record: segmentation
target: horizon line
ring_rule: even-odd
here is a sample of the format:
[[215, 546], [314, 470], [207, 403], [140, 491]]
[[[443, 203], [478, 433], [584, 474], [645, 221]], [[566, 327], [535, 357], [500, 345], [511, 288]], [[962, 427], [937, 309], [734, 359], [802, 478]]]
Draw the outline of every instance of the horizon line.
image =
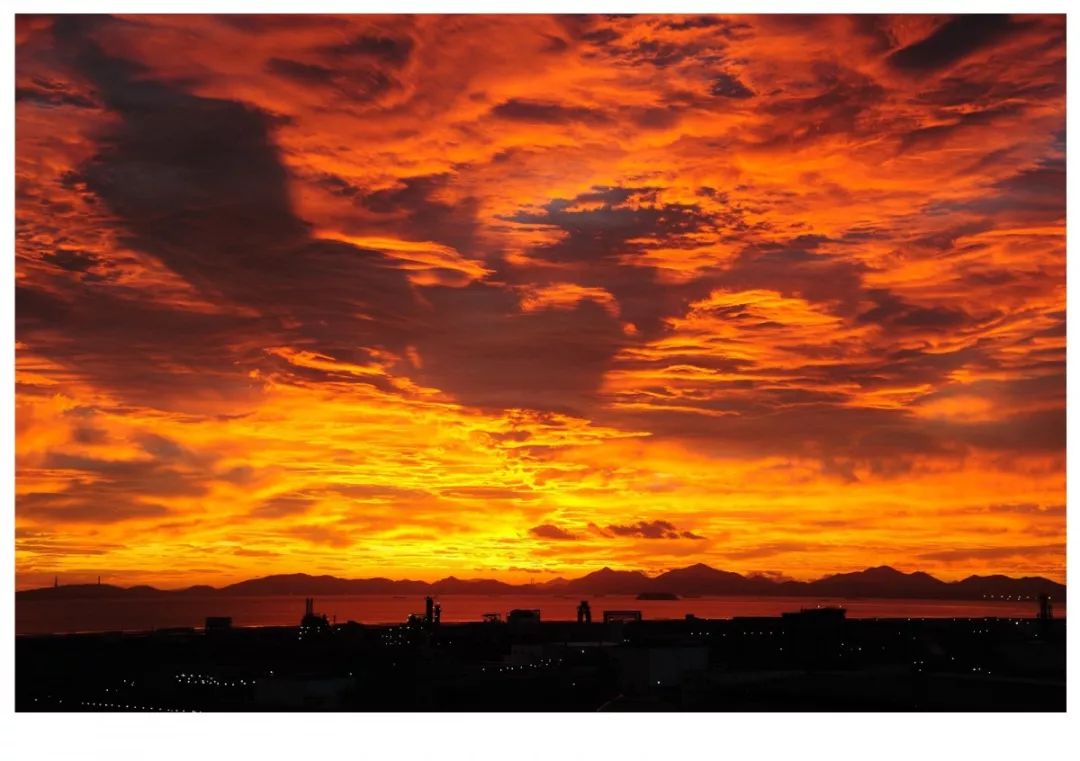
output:
[[[495, 582], [518, 587], [542, 585], [560, 579], [571, 582], [605, 570], [621, 573], [637, 573], [654, 580], [665, 573], [701, 566], [720, 572], [737, 574], [747, 579], [761, 579], [779, 584], [787, 582], [809, 583], [840, 575], [851, 574], [885, 568], [907, 575], [921, 573], [944, 583], [955, 583], [974, 577], [1002, 576], [1013, 579], [1040, 578], [1067, 587], [1064, 575], [1060, 578], [1042, 574], [1022, 573], [1015, 575], [1002, 571], [983, 573], [970, 572], [964, 575], [944, 578], [933, 573], [919, 569], [909, 571], [888, 563], [826, 573], [820, 576], [798, 578], [782, 574], [775, 576], [762, 572], [731, 571], [699, 561], [683, 566], [676, 566], [652, 573], [641, 569], [613, 568], [607, 565], [579, 571], [581, 575], [569, 576], [554, 571], [536, 575], [548, 576], [545, 580], [516, 582], [493, 576], [459, 576], [453, 573], [432, 579], [403, 577], [397, 578], [383, 575], [365, 576], [340, 576], [331, 572], [290, 571], [256, 575], [225, 582], [220, 587], [207, 583], [190, 583], [180, 586], [159, 586], [155, 583], [144, 582], [125, 585], [119, 581], [109, 581], [104, 573], [89, 581], [59, 583], [60, 574], [53, 574], [56, 586], [64, 587], [106, 585], [122, 588], [148, 587], [162, 591], [180, 591], [203, 586], [219, 589], [245, 582], [268, 578], [293, 576], [328, 577], [344, 581], [363, 581], [382, 579], [392, 582], [407, 582], [433, 584], [452, 579], [465, 582]], [[22, 586], [16, 581], [15, 592], [51, 588], [53, 584], [41, 586]]]

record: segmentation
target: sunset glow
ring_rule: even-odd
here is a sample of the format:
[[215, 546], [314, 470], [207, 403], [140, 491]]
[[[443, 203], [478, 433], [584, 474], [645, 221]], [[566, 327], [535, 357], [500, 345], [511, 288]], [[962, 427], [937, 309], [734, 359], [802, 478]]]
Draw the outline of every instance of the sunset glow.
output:
[[294, 572], [434, 580], [450, 575], [522, 582], [580, 575], [604, 566], [654, 573], [699, 562], [727, 570], [806, 579], [883, 564], [951, 579], [989, 572], [1065, 579], [1065, 17], [313, 16], [26, 17], [16, 21], [16, 574], [19, 588], [94, 580], [175, 587]]

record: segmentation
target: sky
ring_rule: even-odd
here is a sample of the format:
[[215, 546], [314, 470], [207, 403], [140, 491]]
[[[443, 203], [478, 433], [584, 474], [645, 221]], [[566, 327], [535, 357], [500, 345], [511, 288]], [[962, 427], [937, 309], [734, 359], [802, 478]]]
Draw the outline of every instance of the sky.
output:
[[17, 18], [16, 32], [16, 586], [95, 581], [174, 587], [296, 572], [435, 580], [449, 575], [523, 581], [577, 576], [604, 566], [654, 573], [699, 562], [740, 573], [806, 579], [883, 564], [949, 579], [992, 573], [1065, 577], [1065, 17], [929, 16], [183, 16]]

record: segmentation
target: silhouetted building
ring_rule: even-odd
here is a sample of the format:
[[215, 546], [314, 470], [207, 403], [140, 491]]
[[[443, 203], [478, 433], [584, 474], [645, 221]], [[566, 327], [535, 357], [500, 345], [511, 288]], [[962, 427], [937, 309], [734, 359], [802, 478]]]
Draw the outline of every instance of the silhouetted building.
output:
[[781, 618], [784, 623], [793, 623], [805, 626], [826, 627], [839, 625], [846, 619], [846, 609], [839, 607], [827, 606], [814, 608], [803, 608], [796, 612], [785, 612], [781, 614]]
[[642, 614], [640, 610], [605, 610], [603, 614], [603, 619], [605, 624], [616, 623], [621, 623], [640, 622], [642, 619]]
[[330, 622], [325, 614], [316, 614], [313, 607], [314, 603], [314, 598], [305, 598], [305, 614], [300, 624], [298, 635], [299, 639], [310, 635], [325, 632], [330, 630]]
[[587, 600], [582, 600], [579, 604], [577, 611], [577, 622], [580, 624], [591, 624], [591, 608]]
[[[1066, 647], [1063, 608], [1053, 620], [1001, 618], [911, 618], [849, 619], [838, 609], [812, 609], [773, 617], [638, 620], [639, 611], [608, 611], [608, 624], [585, 627], [570, 620], [540, 622], [537, 610], [516, 610], [511, 618], [515, 627], [466, 623], [430, 628], [420, 607], [412, 625], [333, 626], [298, 643], [296, 627], [235, 627], [221, 637], [183, 628], [130, 633], [15, 637], [20, 676], [15, 690], [18, 711], [174, 710], [227, 711], [306, 709], [343, 710], [887, 710], [1065, 710]], [[304, 619], [317, 633], [325, 628], [308, 600]], [[209, 632], [228, 620], [221, 616], [207, 618]]]
[[424, 622], [430, 625], [434, 622], [434, 599], [430, 596], [425, 597], [425, 607]]
[[629, 624], [635, 624], [642, 621], [642, 615], [640, 610], [605, 610], [603, 613], [603, 619], [606, 629], [605, 635], [609, 640], [616, 641], [620, 641], [624, 639], [624, 633], [625, 627]]
[[232, 621], [231, 617], [223, 616], [210, 616], [205, 618], [205, 634], [210, 634], [223, 633], [231, 630], [232, 626]]
[[1039, 613], [1038, 618], [1042, 621], [1049, 621], [1053, 619], [1053, 608], [1050, 596], [1044, 593], [1039, 595], [1038, 599], [1039, 605]]
[[517, 634], [531, 634], [537, 632], [539, 629], [541, 619], [539, 609], [515, 609], [510, 611], [507, 617], [507, 624], [511, 631]]
[[482, 614], [482, 619], [484, 623], [491, 623], [493, 624], [502, 623], [502, 617], [500, 613], [495, 612], [495, 613], [490, 612]]
[[433, 608], [433, 623], [437, 626], [440, 622], [441, 618], [441, 604], [436, 603]]
[[510, 611], [507, 619], [509, 623], [525, 622], [532, 623], [539, 623], [540, 619], [540, 609], [515, 609]]

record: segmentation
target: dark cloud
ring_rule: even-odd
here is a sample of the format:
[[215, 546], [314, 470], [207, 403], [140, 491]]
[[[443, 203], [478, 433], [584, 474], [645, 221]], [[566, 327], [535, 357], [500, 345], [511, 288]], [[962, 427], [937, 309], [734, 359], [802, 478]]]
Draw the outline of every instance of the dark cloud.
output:
[[710, 89], [710, 93], [715, 96], [736, 99], [745, 99], [753, 97], [755, 93], [732, 74], [725, 73], [721, 73], [714, 77], [713, 83]]
[[361, 34], [344, 43], [326, 46], [319, 48], [320, 52], [333, 57], [342, 58], [351, 58], [356, 57], [373, 58], [391, 65], [400, 66], [404, 65], [410, 57], [414, 47], [413, 39], [405, 37], [395, 37]]
[[994, 222], [996, 227], [1008, 223], [1026, 225], [1049, 225], [1061, 223], [1065, 214], [1065, 166], [1064, 155], [1043, 158], [1036, 164], [992, 184], [986, 193], [964, 200], [949, 202], [931, 202], [926, 205], [924, 212], [935, 215], [950, 214], [959, 212], [979, 215]]
[[727, 27], [733, 24], [731, 20], [723, 18], [719, 16], [679, 16], [675, 15], [670, 17], [671, 20], [665, 20], [660, 27], [678, 31], [719, 27]]
[[[970, 446], [986, 450], [995, 450], [1005, 452], [1018, 450], [1027, 453], [1050, 453], [1063, 451], [1066, 441], [1066, 419], [1059, 408], [1034, 412], [1009, 415], [995, 420], [966, 423], [955, 423], [948, 426], [947, 433]], [[1064, 373], [1060, 377], [1060, 383], [1064, 386]]]
[[267, 62], [267, 71], [278, 76], [308, 87], [330, 88], [343, 98], [356, 104], [362, 104], [395, 88], [398, 83], [389, 74], [375, 67], [356, 67], [348, 69], [333, 68], [314, 63], [274, 57]]
[[[176, 310], [148, 301], [119, 298], [90, 288], [61, 298], [30, 287], [16, 287], [16, 329], [20, 340], [31, 342], [35, 350], [76, 372], [122, 394], [126, 401], [167, 409], [189, 406], [198, 407], [200, 402], [216, 399], [242, 400], [251, 394], [251, 381], [237, 371], [238, 362], [253, 363], [261, 353], [239, 348], [254, 335], [252, 319]], [[165, 333], [171, 336], [167, 343], [160, 339]]]
[[18, 495], [18, 509], [20, 517], [44, 524], [86, 523], [91, 524], [109, 524], [123, 521], [159, 518], [169, 514], [169, 509], [159, 504], [141, 499], [136, 492], [126, 493], [121, 490], [96, 490], [92, 485], [76, 483], [66, 491], [54, 493], [34, 492]]
[[1045, 76], [1049, 81], [1018, 81], [998, 76], [989, 76], [977, 78], [967, 71], [964, 76], [947, 76], [938, 80], [933, 88], [927, 90], [920, 95], [919, 101], [933, 106], [963, 109], [975, 109], [975, 113], [1008, 104], [1021, 105], [1060, 98], [1065, 90], [1063, 66], [1058, 61], [1045, 66]]
[[654, 39], [645, 39], [637, 42], [624, 54], [636, 63], [646, 63], [659, 68], [666, 68], [682, 62], [698, 52], [696, 46], [675, 43]]
[[338, 549], [347, 547], [353, 544], [354, 540], [348, 532], [330, 525], [309, 525], [286, 528], [286, 533], [315, 545], [320, 545]]
[[543, 50], [548, 53], [559, 54], [569, 49], [569, 43], [561, 37], [554, 35], [544, 35], [548, 41], [548, 43]]
[[883, 53], [895, 46], [896, 42], [891, 29], [891, 18], [885, 15], [871, 14], [853, 14], [848, 17], [855, 32], [868, 42], [870, 51], [877, 54]]
[[316, 504], [315, 500], [301, 495], [288, 494], [274, 497], [264, 501], [251, 510], [250, 516], [260, 518], [277, 518], [290, 517], [306, 513]]
[[417, 372], [419, 380], [447, 390], [464, 403], [484, 408], [517, 408], [553, 410], [582, 415], [595, 404], [598, 388], [612, 356], [627, 341], [620, 324], [605, 308], [590, 301], [580, 301], [574, 308], [520, 312], [517, 298], [502, 288], [476, 283], [463, 288], [430, 288], [424, 294], [439, 322], [418, 339], [417, 347], [425, 363]]
[[612, 28], [609, 27], [596, 29], [586, 32], [581, 35], [581, 39], [598, 47], [604, 47], [617, 40], [621, 37], [620, 33]]
[[40, 106], [55, 108], [60, 107], [70, 107], [84, 109], [91, 109], [100, 107], [96, 101], [86, 95], [71, 90], [66, 84], [43, 78], [33, 78], [28, 84], [16, 86], [15, 95], [16, 103], [28, 103]]
[[972, 323], [972, 318], [961, 309], [941, 305], [925, 306], [917, 306], [907, 302], [893, 293], [880, 289], [873, 289], [867, 294], [876, 306], [858, 315], [858, 321], [878, 324], [895, 328], [908, 328], [926, 331], [943, 330], [953, 330]]
[[449, 173], [405, 177], [392, 187], [355, 194], [354, 202], [368, 210], [385, 217], [388, 230], [402, 230], [409, 239], [434, 241], [448, 245], [461, 252], [471, 252], [476, 245], [477, 225], [477, 201], [469, 197], [460, 198], [453, 204], [442, 197], [452, 188], [453, 178]]
[[[272, 118], [237, 102], [196, 96], [146, 78], [137, 65], [105, 55], [87, 36], [88, 25], [81, 17], [66, 17], [56, 22], [55, 33], [74, 63], [96, 85], [105, 105], [120, 118], [100, 137], [98, 153], [82, 167], [77, 182], [102, 200], [119, 221], [125, 243], [153, 256], [200, 291], [207, 299], [237, 308], [235, 313], [195, 313], [149, 302], [126, 302], [107, 292], [71, 294], [71, 299], [23, 288], [18, 296], [20, 336], [37, 335], [36, 349], [69, 362], [78, 359], [81, 345], [96, 359], [80, 367], [106, 383], [157, 388], [194, 383], [212, 388], [218, 380], [242, 393], [251, 387], [244, 368], [259, 365], [261, 351], [239, 347], [299, 344], [344, 361], [365, 361], [368, 355], [357, 344], [402, 350], [415, 295], [404, 274], [384, 255], [337, 242], [316, 240], [292, 210], [286, 173], [271, 139]], [[124, 378], [132, 349], [146, 349], [133, 378]], [[169, 325], [170, 342], [159, 340], [163, 326]], [[245, 334], [261, 337], [247, 343]]]
[[335, 70], [319, 65], [275, 57], [270, 59], [267, 64], [267, 70], [272, 73], [305, 84], [324, 85], [332, 83], [338, 75]]
[[719, 283], [733, 289], [768, 289], [777, 291], [788, 297], [797, 296], [810, 301], [836, 304], [845, 312], [853, 312], [859, 300], [865, 266], [845, 256], [816, 252], [816, 245], [806, 246], [793, 241], [790, 245], [770, 244], [747, 248], [741, 251], [727, 269], [717, 277]]
[[256, 35], [276, 31], [294, 31], [306, 29], [318, 29], [340, 26], [340, 20], [330, 15], [290, 13], [292, 14], [220, 14], [213, 17], [216, 22], [241, 31]]
[[73, 477], [88, 476], [94, 479], [94, 489], [98, 491], [111, 490], [121, 492], [126, 490], [135, 494], [148, 494], [164, 496], [199, 496], [207, 491], [203, 472], [175, 468], [170, 463], [155, 459], [139, 460], [103, 460], [60, 452], [52, 452], [46, 457], [43, 468], [70, 471]]
[[636, 537], [646, 539], [678, 539], [682, 538], [697, 539], [705, 538], [688, 531], [680, 531], [670, 522], [662, 520], [645, 521], [643, 520], [631, 525], [606, 525], [606, 531], [616, 536], [623, 537]]
[[928, 36], [891, 54], [887, 59], [894, 68], [913, 73], [924, 73], [944, 68], [961, 60], [974, 52], [992, 45], [1023, 27], [1005, 15], [983, 14], [973, 14], [955, 17], [940, 26]]
[[677, 110], [673, 108], [658, 108], [635, 109], [629, 114], [634, 123], [644, 129], [666, 129], [674, 126], [679, 122], [680, 116]]
[[47, 262], [67, 271], [85, 273], [99, 263], [98, 258], [92, 253], [70, 249], [57, 249], [56, 251], [45, 254], [43, 258]]
[[581, 106], [567, 106], [553, 102], [514, 98], [494, 107], [491, 112], [495, 117], [512, 121], [542, 124], [554, 124], [561, 125], [577, 122], [589, 124], [601, 124], [610, 121], [610, 117], [601, 111]]
[[668, 246], [678, 246], [687, 236], [712, 230], [719, 224], [738, 224], [737, 216], [716, 218], [697, 204], [662, 201], [659, 196], [660, 187], [596, 187], [571, 199], [555, 198], [538, 208], [521, 210], [505, 219], [518, 224], [551, 226], [566, 234], [557, 242], [532, 249], [531, 256], [558, 263], [592, 263], [619, 258], [633, 259], [634, 255], [648, 250], [650, 240]]
[[109, 440], [108, 432], [90, 425], [77, 425], [72, 431], [72, 439], [77, 443], [87, 445], [101, 445]]
[[543, 539], [556, 540], [573, 540], [578, 538], [578, 536], [553, 524], [541, 524], [530, 529], [529, 532], [532, 536]]
[[1007, 203], [1014, 209], [1064, 213], [1066, 190], [1066, 171], [1064, 155], [1060, 158], [1044, 159], [1034, 166], [995, 183], [994, 188], [1004, 194], [1003, 202]]
[[761, 108], [777, 118], [761, 129], [759, 148], [775, 148], [787, 145], [807, 144], [833, 135], [856, 136], [869, 132], [880, 134], [881, 125], [873, 118], [877, 109], [886, 99], [887, 91], [880, 83], [859, 71], [832, 64], [819, 63], [812, 68], [815, 79], [812, 89], [817, 94], [803, 95], [803, 89], [778, 94]]
[[903, 134], [900, 141], [900, 152], [939, 146], [948, 139], [966, 130], [990, 125], [1001, 119], [1008, 117], [1020, 116], [1028, 109], [1024, 104], [1009, 103], [983, 109], [967, 111], [956, 115], [941, 123], [915, 129]]

